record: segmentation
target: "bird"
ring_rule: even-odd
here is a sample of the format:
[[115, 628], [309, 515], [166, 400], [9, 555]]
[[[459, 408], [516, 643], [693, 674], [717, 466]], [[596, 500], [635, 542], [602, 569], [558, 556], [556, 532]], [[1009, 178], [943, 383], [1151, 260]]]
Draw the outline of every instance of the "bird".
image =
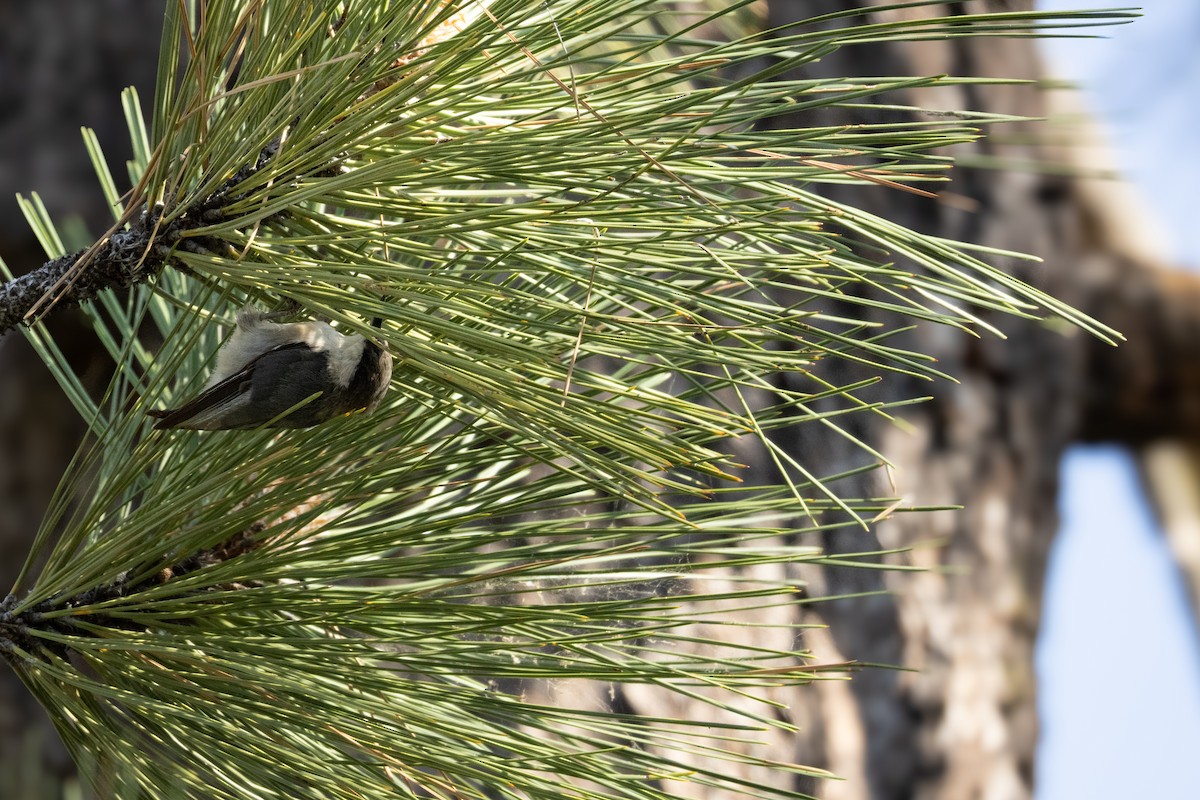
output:
[[[237, 313], [235, 331], [217, 353], [215, 369], [199, 395], [176, 408], [149, 410], [148, 415], [156, 419], [153, 429], [224, 430], [258, 428], [309, 428], [354, 411], [373, 412], [387, 392], [392, 372], [392, 356], [383, 346], [360, 334], [342, 334], [324, 321], [277, 323], [270, 320], [273, 315], [248, 306]], [[378, 318], [373, 323], [378, 329], [383, 322]]]

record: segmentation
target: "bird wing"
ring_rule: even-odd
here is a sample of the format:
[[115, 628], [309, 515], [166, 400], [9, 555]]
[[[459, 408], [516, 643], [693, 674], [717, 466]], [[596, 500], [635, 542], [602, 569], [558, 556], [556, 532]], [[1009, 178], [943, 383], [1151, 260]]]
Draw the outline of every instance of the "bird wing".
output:
[[[303, 380], [303, 375], [314, 370], [328, 370], [328, 358], [325, 353], [313, 351], [306, 343], [294, 342], [277, 346], [257, 356], [236, 372], [209, 388], [178, 408], [148, 411], [149, 415], [157, 419], [153, 429], [182, 428], [208, 430], [236, 428], [251, 428], [268, 423], [306, 398], [278, 390], [290, 378], [289, 386], [320, 386], [320, 382]], [[315, 404], [309, 403], [295, 413], [306, 418], [313, 415], [303, 413]], [[281, 424], [316, 424], [303, 418]]]

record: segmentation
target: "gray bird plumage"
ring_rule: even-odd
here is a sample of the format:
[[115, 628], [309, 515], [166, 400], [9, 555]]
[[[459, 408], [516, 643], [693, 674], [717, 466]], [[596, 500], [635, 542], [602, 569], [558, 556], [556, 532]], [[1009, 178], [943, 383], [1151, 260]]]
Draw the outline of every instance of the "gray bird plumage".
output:
[[[147, 412], [157, 419], [154, 429], [181, 428], [203, 430], [243, 429], [263, 426], [296, 428], [311, 427], [346, 413], [360, 410], [373, 411], [385, 395], [390, 379], [393, 359], [380, 345], [358, 334], [343, 335], [324, 322], [273, 323], [263, 312], [247, 308], [238, 313], [236, 330], [217, 354], [215, 369], [199, 396], [179, 407]], [[282, 417], [285, 412], [309, 398], [313, 399]]]

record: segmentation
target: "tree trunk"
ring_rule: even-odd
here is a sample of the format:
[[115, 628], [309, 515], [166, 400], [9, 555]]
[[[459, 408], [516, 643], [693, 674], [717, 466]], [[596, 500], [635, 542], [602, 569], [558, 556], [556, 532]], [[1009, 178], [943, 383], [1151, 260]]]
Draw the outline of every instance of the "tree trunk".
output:
[[[1107, 200], [1082, 182], [1038, 171], [990, 170], [959, 166], [942, 200], [930, 200], [873, 186], [838, 188], [837, 199], [937, 236], [1039, 255], [1046, 263], [1003, 262], [1011, 272], [1124, 332], [1132, 340], [1118, 349], [1056, 324], [986, 317], [1007, 333], [1007, 341], [922, 324], [908, 336], [914, 349], [933, 355], [958, 384], [919, 385], [901, 375], [888, 380], [873, 399], [891, 400], [932, 393], [932, 401], [904, 410], [905, 428], [863, 414], [851, 428], [896, 464], [894, 491], [880, 472], [838, 485], [849, 496], [898, 494], [916, 505], [964, 505], [965, 510], [894, 516], [869, 532], [844, 530], [827, 535], [828, 550], [851, 552], [913, 547], [888, 561], [931, 568], [922, 574], [834, 569], [806, 576], [819, 594], [889, 592], [816, 606], [802, 618], [827, 622], [829, 631], [807, 640], [823, 660], [897, 664], [916, 671], [865, 670], [847, 685], [832, 682], [794, 695], [806, 733], [793, 755], [851, 780], [800, 785], [826, 798], [1017, 799], [1032, 796], [1037, 725], [1033, 655], [1050, 543], [1055, 533], [1059, 460], [1076, 440], [1108, 440], [1139, 446], [1161, 438], [1194, 436], [1200, 426], [1200, 384], [1195, 277], [1163, 270], [1115, 249]], [[962, 39], [914, 44], [870, 44], [841, 50], [816, 65], [826, 75], [970, 75], [1037, 79], [1042, 74], [1038, 54], [1029, 39]], [[1030, 117], [1047, 115], [1047, 97], [1039, 86], [981, 86], [916, 91], [900, 100], [932, 109], [969, 109]], [[955, 154], [1024, 163], [1062, 163], [1062, 154], [1045, 144], [1046, 124], [1035, 122], [999, 126], [982, 142]], [[869, 458], [855, 447], [815, 426], [796, 431], [790, 447], [826, 474], [861, 465]], [[1032, 3], [993, 1], [871, 13], [875, 21], [917, 15], [1028, 9]], [[771, 27], [854, 5], [846, 2], [770, 2]], [[843, 364], [829, 380], [846, 384], [857, 377]]]

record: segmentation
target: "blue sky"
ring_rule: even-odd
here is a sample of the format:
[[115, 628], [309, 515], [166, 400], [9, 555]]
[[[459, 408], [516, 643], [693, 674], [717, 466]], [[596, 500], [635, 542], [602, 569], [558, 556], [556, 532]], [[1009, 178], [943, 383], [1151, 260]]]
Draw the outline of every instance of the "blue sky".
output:
[[[1200, 639], [1189, 616], [1185, 592], [1141, 492], [1131, 457], [1119, 448], [1077, 448], [1065, 459], [1060, 507], [1064, 523], [1052, 553], [1038, 657], [1042, 734], [1039, 746], [1037, 800], [1188, 799], [1200, 797]], [[1119, 163], [1163, 228], [1165, 249], [1183, 266], [1200, 269], [1200, 237], [1194, 188], [1200, 180], [1195, 148], [1200, 131], [1200, 3], [1195, 0], [1156, 1], [1136, 23], [1105, 32], [1106, 39], [1047, 42], [1054, 72], [1082, 83], [1093, 111], [1106, 123]], [[1058, 9], [1096, 7], [1099, 3], [1076, 0], [1041, 0], [1039, 7]]]

